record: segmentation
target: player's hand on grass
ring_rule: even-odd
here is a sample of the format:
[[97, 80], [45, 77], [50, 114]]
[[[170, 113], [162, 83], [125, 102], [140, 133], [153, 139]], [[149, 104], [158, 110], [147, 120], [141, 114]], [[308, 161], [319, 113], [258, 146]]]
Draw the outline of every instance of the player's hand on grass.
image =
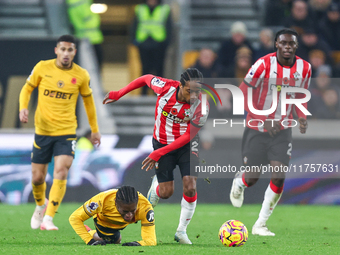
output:
[[138, 242], [134, 241], [135, 242], [131, 242], [123, 243], [122, 246], [141, 246]]
[[93, 246], [96, 245], [106, 245], [106, 242], [103, 240], [99, 241], [92, 239], [86, 244], [89, 245]]
[[21, 122], [26, 123], [28, 122], [28, 117], [29, 113], [28, 109], [22, 109], [19, 113], [19, 118]]
[[92, 144], [98, 147], [100, 145], [101, 141], [101, 136], [100, 132], [95, 132], [97, 133], [91, 133], [91, 140]]
[[140, 169], [145, 169], [143, 168], [147, 167], [146, 170], [147, 171], [151, 170], [155, 165], [157, 162], [149, 157], [147, 157], [143, 160], [142, 164], [142, 168]]
[[300, 126], [299, 125], [300, 133], [304, 134], [304, 132], [305, 134], [308, 126], [307, 120], [301, 117], [298, 119]]
[[107, 93], [104, 98], [103, 103], [103, 104], [107, 104], [112, 103], [118, 100], [113, 98], [118, 98], [118, 91], [111, 91]]
[[280, 132], [281, 126], [280, 122], [278, 121], [271, 120], [267, 119], [264, 123], [264, 127], [268, 132], [268, 134], [272, 137], [273, 137]]

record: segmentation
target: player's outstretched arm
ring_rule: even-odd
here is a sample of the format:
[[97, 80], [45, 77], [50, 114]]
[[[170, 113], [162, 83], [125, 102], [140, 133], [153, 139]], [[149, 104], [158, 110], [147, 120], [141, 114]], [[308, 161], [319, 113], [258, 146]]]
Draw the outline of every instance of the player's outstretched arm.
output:
[[153, 168], [160, 158], [162, 156], [183, 146], [191, 141], [196, 135], [200, 129], [200, 127], [197, 127], [193, 125], [189, 124], [189, 125], [186, 132], [181, 136], [173, 142], [167, 145], [152, 152], [148, 157], [143, 160], [141, 169], [143, 169], [147, 166], [146, 171], [147, 171]]
[[[88, 244], [92, 241], [92, 237], [87, 231], [85, 226], [84, 225], [84, 221], [85, 221], [91, 217], [89, 215], [85, 213], [83, 205], [77, 209], [77, 210], [73, 212], [69, 218], [69, 222], [72, 227], [76, 233], [80, 236], [85, 243]], [[99, 244], [95, 244], [93, 245], [97, 245]], [[89, 244], [92, 245], [94, 244]]]
[[299, 127], [300, 131], [301, 134], [305, 134], [308, 126], [308, 123], [306, 119], [302, 117], [301, 116], [298, 120], [300, 125]]
[[136, 241], [132, 242], [123, 243], [122, 246], [141, 246], [141, 244], [140, 244]]
[[123, 88], [118, 91], [111, 91], [106, 94], [103, 101], [103, 104], [108, 104], [117, 101], [126, 94], [134, 90], [144, 86], [150, 83], [151, 79], [155, 76], [151, 75], [144, 75], [136, 79]]
[[92, 239], [86, 244], [89, 245], [93, 246], [98, 245], [106, 245], [106, 241], [102, 240], [96, 240]]
[[143, 168], [147, 167], [146, 170], [147, 171], [148, 171], [154, 168], [156, 163], [158, 162], [156, 161], [148, 156], [149, 157], [147, 157], [143, 160], [141, 169], [145, 169]]
[[109, 92], [105, 95], [105, 96], [103, 100], [103, 104], [107, 104], [112, 103], [118, 100], [113, 99], [110, 99], [110, 93], [113, 93], [117, 91], [111, 91]]

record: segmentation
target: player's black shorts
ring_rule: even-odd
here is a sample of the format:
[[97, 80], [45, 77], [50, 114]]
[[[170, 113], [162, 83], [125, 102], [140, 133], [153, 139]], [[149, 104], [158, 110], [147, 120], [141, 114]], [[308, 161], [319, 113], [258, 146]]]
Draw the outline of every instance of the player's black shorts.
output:
[[96, 226], [96, 231], [99, 237], [100, 237], [108, 243], [113, 244], [117, 243], [121, 235], [120, 232], [121, 229], [115, 229], [104, 227], [98, 224], [97, 222], [97, 218], [94, 218], [95, 228]]
[[242, 146], [242, 155], [243, 165], [248, 166], [255, 166], [266, 165], [270, 163], [270, 161], [278, 161], [286, 165], [289, 165], [291, 155], [292, 147], [292, 132], [291, 128], [286, 129], [282, 130], [276, 135], [272, 137], [266, 132], [262, 132], [255, 130], [246, 127], [243, 135]]
[[[195, 165], [198, 165], [199, 160], [198, 159], [198, 149], [196, 153], [198, 145], [198, 137], [195, 137], [192, 141], [180, 148], [176, 150], [170, 152], [162, 156], [156, 165], [156, 171], [157, 179], [159, 183], [166, 182], [174, 180], [174, 176], [173, 171], [176, 167], [178, 165], [183, 179], [183, 176], [197, 176], [197, 172], [195, 175]], [[153, 137], [153, 146], [154, 150], [158, 149], [167, 145], [161, 144]], [[191, 154], [191, 149], [190, 145], [194, 147], [193, 152], [196, 152]]]
[[76, 135], [52, 136], [46, 136], [35, 134], [33, 147], [33, 151], [31, 157], [31, 162], [41, 164], [46, 164], [51, 162], [52, 156], [65, 155], [69, 155], [74, 157], [75, 150], [76, 144]]

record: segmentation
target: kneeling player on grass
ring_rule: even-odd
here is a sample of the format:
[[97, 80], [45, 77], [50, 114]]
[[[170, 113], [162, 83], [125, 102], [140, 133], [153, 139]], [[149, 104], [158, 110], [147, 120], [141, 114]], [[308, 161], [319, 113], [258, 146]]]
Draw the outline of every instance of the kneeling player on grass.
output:
[[[156, 174], [153, 178], [152, 184], [148, 193], [147, 198], [155, 208], [160, 198], [166, 199], [172, 196], [174, 189], [174, 178], [173, 171], [178, 164], [181, 172], [183, 185], [183, 196], [181, 204], [181, 210], [180, 221], [175, 236], [175, 240], [181, 244], [192, 244], [187, 235], [186, 230], [194, 213], [196, 206], [197, 195], [196, 190], [196, 183], [197, 177], [192, 175], [195, 170], [189, 171], [195, 167], [198, 163], [197, 143], [195, 136], [206, 121], [208, 114], [201, 114], [201, 81], [203, 77], [200, 71], [194, 68], [188, 68], [181, 76], [180, 82], [150, 75], [145, 75], [138, 78], [119, 91], [111, 91], [105, 97], [103, 103], [106, 104], [114, 102], [132, 90], [148, 85], [157, 95], [157, 100], [155, 114], [155, 121], [153, 137], [153, 144], [154, 150], [142, 163], [142, 169], [146, 168], [146, 172], [156, 166]], [[191, 146], [195, 154], [191, 153], [190, 148]]]
[[[121, 242], [120, 230], [124, 229], [127, 225], [141, 221], [141, 234], [143, 240], [123, 243], [123, 246], [154, 246], [157, 244], [155, 231], [154, 216], [154, 212], [152, 207], [148, 200], [140, 193], [135, 190], [135, 188], [128, 186], [123, 186], [117, 190], [118, 189], [112, 189], [98, 194], [86, 202], [71, 215], [69, 221], [75, 231], [83, 240], [88, 245], [95, 245], [118, 244]], [[84, 222], [93, 216], [96, 230], [91, 230], [88, 226], [84, 225]]]

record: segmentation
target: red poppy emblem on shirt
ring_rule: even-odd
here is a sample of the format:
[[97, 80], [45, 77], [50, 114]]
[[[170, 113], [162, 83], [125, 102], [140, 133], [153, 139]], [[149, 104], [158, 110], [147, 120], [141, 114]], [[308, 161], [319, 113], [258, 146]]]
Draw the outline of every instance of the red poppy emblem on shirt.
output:
[[171, 114], [176, 115], [177, 115], [178, 112], [176, 108], [172, 108], [171, 110]]
[[290, 83], [289, 82], [289, 79], [286, 77], [283, 78], [283, 83], [286, 84]]
[[72, 84], [76, 84], [77, 81], [76, 78], [72, 78], [71, 82]]

